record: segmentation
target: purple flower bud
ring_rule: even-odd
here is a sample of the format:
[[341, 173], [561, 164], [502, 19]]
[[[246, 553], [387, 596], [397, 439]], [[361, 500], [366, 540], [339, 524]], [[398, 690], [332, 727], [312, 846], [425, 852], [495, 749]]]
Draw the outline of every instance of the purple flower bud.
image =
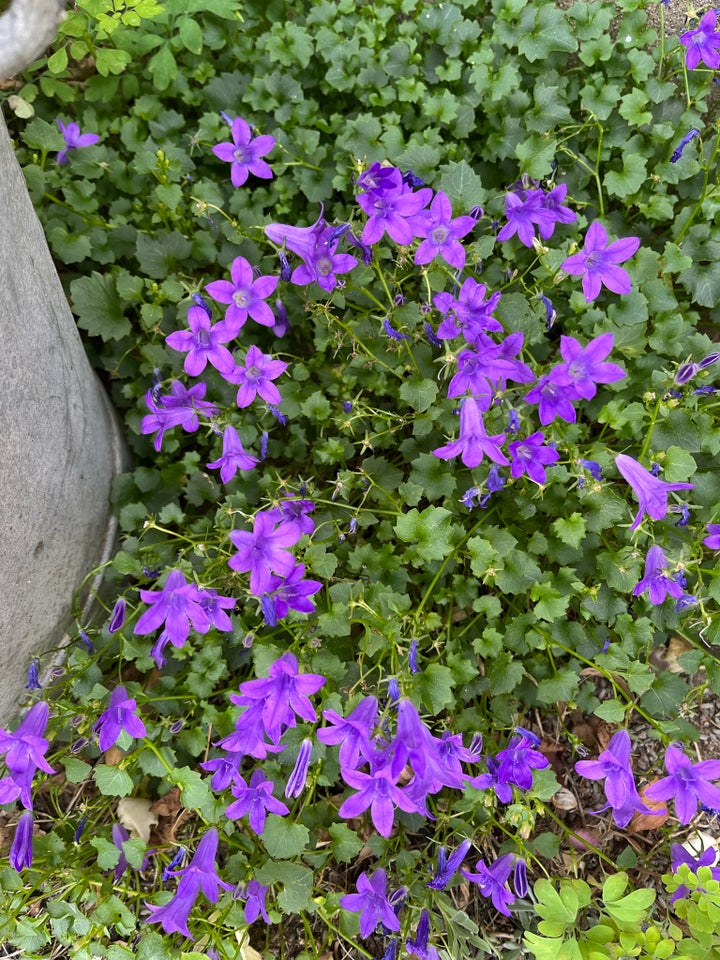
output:
[[539, 746], [542, 740], [533, 732], [528, 729], [521, 726], [515, 726], [515, 732], [521, 735], [525, 739], [529, 741], [534, 746]]
[[580, 458], [578, 462], [583, 469], [587, 470], [596, 481], [603, 481], [603, 476], [602, 469], [599, 463], [592, 460]]
[[350, 230], [351, 224], [348, 222], [333, 227], [325, 243], [328, 248], [333, 245], [345, 234]]
[[242, 639], [242, 644], [245, 649], [251, 649], [254, 643], [255, 637], [254, 633], [249, 633]]
[[41, 685], [39, 682], [38, 670], [39, 662], [39, 658], [33, 658], [28, 669], [28, 679], [24, 689], [33, 690], [41, 689]]
[[118, 631], [124, 625], [126, 613], [126, 602], [123, 598], [119, 598], [116, 602], [113, 610], [108, 630], [111, 634]]
[[426, 316], [432, 312], [433, 308], [432, 304], [427, 302], [423, 302], [420, 307], [420, 311], [421, 315]]
[[181, 864], [184, 859], [186, 852], [185, 848], [180, 846], [173, 857], [163, 871], [162, 876], [162, 882], [167, 883], [173, 875], [173, 871]]
[[191, 297], [191, 298], [196, 305], [201, 307], [206, 313], [209, 318], [212, 318], [212, 309], [205, 298], [198, 292], [194, 292]]
[[397, 704], [400, 699], [400, 691], [397, 679], [395, 678], [388, 678], [388, 698], [392, 704]]
[[418, 660], [418, 641], [414, 638], [411, 642], [408, 655], [408, 662], [410, 673], [415, 674], [419, 673]]
[[694, 595], [684, 594], [677, 600], [674, 611], [679, 612], [683, 609], [697, 604], [698, 600]]
[[476, 505], [475, 499], [480, 495], [480, 488], [476, 486], [472, 486], [466, 491], [460, 499], [460, 502], [470, 510], [474, 509]]
[[267, 403], [267, 408], [270, 413], [277, 419], [280, 424], [284, 426], [287, 422], [287, 417], [283, 414], [281, 412], [278, 407]]
[[170, 732], [173, 734], [177, 734], [183, 729], [185, 721], [181, 719], [174, 722], [170, 727]]
[[716, 388], [709, 384], [707, 384], [693, 390], [693, 394], [697, 395], [710, 394], [716, 392]]
[[699, 361], [698, 365], [700, 369], [704, 369], [714, 364], [720, 360], [720, 352], [714, 352]]
[[413, 189], [422, 187], [425, 185], [425, 181], [414, 173], [412, 170], [407, 170], [402, 173], [402, 181]]
[[515, 433], [519, 431], [520, 427], [520, 423], [519, 416], [516, 410], [511, 409], [509, 414], [508, 429], [507, 427], [508, 432]]
[[690, 381], [698, 372], [699, 366], [692, 362], [686, 362], [679, 366], [674, 379], [676, 384], [683, 385]]
[[469, 212], [469, 216], [476, 220], [480, 219], [483, 215], [483, 209], [480, 205], [476, 205], [471, 208]]
[[402, 306], [406, 301], [405, 296], [401, 294], [397, 294], [394, 298], [394, 304], [397, 306]]
[[83, 816], [80, 820], [75, 832], [74, 837], [74, 842], [77, 843], [79, 842], [87, 823], [87, 817]]
[[351, 401], [344, 401], [342, 404], [343, 411], [346, 413], [350, 413], [352, 410], [352, 406], [353, 406]]
[[231, 128], [233, 123], [233, 119], [224, 111], [220, 111], [220, 116]]
[[9, 856], [10, 863], [19, 874], [24, 867], [30, 867], [32, 863], [32, 843], [34, 819], [31, 811], [27, 810], [22, 813], [17, 824], [15, 833]]
[[78, 714], [73, 717], [71, 721], [71, 727], [76, 728], [85, 720], [85, 716], [82, 714]]
[[289, 330], [290, 326], [288, 314], [283, 302], [278, 298], [275, 302], [275, 322], [272, 328], [273, 334], [278, 338], [285, 336]]
[[653, 477], [658, 477], [661, 471], [660, 464], [656, 462], [652, 462], [651, 465], [650, 472]]
[[361, 258], [366, 265], [371, 265], [373, 258], [373, 252], [371, 247], [361, 242], [351, 230], [348, 234], [348, 242], [353, 246], [359, 249]]
[[285, 794], [285, 798], [298, 798], [304, 788], [306, 782], [312, 750], [312, 743], [310, 739], [304, 739], [301, 744], [297, 759], [295, 765], [286, 785]]
[[94, 653], [95, 649], [94, 645], [85, 632], [81, 629], [79, 632], [79, 638], [84, 644], [88, 649], [90, 653]]
[[357, 532], [358, 519], [354, 517], [349, 520], [349, 532], [352, 536]]
[[477, 733], [473, 735], [469, 748], [469, 752], [474, 755], [477, 755], [479, 760], [479, 755], [481, 754], [483, 745], [483, 738], [481, 733]]
[[276, 626], [278, 621], [276, 606], [273, 598], [266, 594], [261, 597], [261, 607], [265, 623], [267, 626], [272, 627]]
[[426, 335], [430, 343], [437, 348], [442, 348], [442, 342], [438, 336], [430, 323], [429, 322], [424, 324], [424, 328]]
[[262, 435], [261, 440], [260, 461], [264, 461], [267, 455], [268, 443], [269, 435], [267, 431], [264, 431]]
[[540, 294], [538, 297], [544, 305], [546, 310], [546, 326], [548, 330], [550, 330], [557, 318], [557, 313], [554, 308], [552, 302], [546, 297]]
[[685, 503], [680, 504], [680, 511], [681, 515], [680, 519], [676, 521], [675, 526], [678, 527], [684, 527], [688, 525], [690, 518], [690, 511], [689, 506]]
[[280, 250], [278, 253], [278, 257], [280, 264], [280, 279], [285, 282], [291, 281], [292, 269], [288, 259], [284, 251]]
[[396, 341], [409, 340], [411, 339], [409, 335], [402, 333], [391, 326], [389, 318], [386, 317], [383, 321], [383, 326], [386, 333], [390, 338]]
[[513, 877], [513, 885], [515, 893], [518, 898], [523, 898], [527, 896], [529, 891], [526, 864], [523, 859], [518, 858], [515, 863]]
[[677, 148], [670, 157], [670, 162], [675, 163], [679, 161], [685, 148], [689, 142], [700, 134], [699, 130], [692, 128], [683, 138]]
[[69, 749], [72, 754], [77, 754], [88, 742], [87, 738], [79, 738], [71, 744]]

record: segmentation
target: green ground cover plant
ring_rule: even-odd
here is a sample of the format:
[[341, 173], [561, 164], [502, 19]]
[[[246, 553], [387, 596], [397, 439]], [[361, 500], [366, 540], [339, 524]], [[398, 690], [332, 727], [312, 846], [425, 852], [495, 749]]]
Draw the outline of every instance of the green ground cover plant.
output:
[[699, 737], [703, 700], [720, 694], [720, 519], [717, 306], [720, 289], [717, 101], [720, 35], [714, 10], [692, 10], [681, 40], [650, 28], [645, 3], [441, 2], [309, 3], [170, 0], [117, 6], [93, 0], [72, 10], [51, 53], [4, 93], [27, 180], [91, 358], [125, 421], [136, 465], [112, 490], [123, 542], [105, 573], [104, 617], [76, 625], [61, 675], [43, 678], [44, 653], [29, 668], [29, 710], [17, 728], [0, 732], [7, 773], [0, 779], [9, 857], [0, 868], [0, 939], [22, 957], [131, 958], [375, 957], [718, 958], [720, 741]]

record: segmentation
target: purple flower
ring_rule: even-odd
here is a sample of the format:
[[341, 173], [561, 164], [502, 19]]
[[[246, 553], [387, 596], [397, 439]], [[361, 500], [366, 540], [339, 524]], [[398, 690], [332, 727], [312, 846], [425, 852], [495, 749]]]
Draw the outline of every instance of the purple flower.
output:
[[720, 550], [720, 524], [708, 523], [707, 525], [707, 529], [709, 536], [703, 539], [703, 544], [710, 549], [715, 550]]
[[648, 590], [650, 601], [653, 605], [659, 605], [664, 602], [668, 594], [676, 599], [683, 597], [683, 587], [673, 579], [666, 576], [664, 572], [667, 567], [667, 561], [661, 548], [654, 544], [648, 551], [646, 558], [645, 575], [636, 585], [633, 590], [633, 595], [638, 596]]
[[539, 403], [538, 413], [541, 424], [545, 427], [559, 417], [567, 422], [575, 423], [577, 415], [571, 400], [575, 398], [573, 389], [569, 387], [563, 387], [557, 384], [551, 374], [547, 374], [540, 377], [537, 384], [525, 395], [524, 400], [529, 403]]
[[323, 717], [331, 726], [317, 729], [317, 738], [326, 745], [340, 745], [339, 760], [342, 767], [354, 769], [358, 764], [361, 755], [368, 760], [372, 755], [371, 737], [377, 719], [378, 701], [374, 696], [365, 696], [345, 719], [332, 710], [323, 710]]
[[108, 708], [103, 711], [93, 727], [94, 732], [99, 732], [99, 748], [103, 753], [116, 743], [123, 730], [131, 737], [139, 738], [146, 736], [146, 729], [142, 720], [135, 715], [136, 705], [136, 699], [128, 697], [124, 686], [120, 685], [115, 688], [111, 694]]
[[260, 135], [253, 139], [250, 126], [243, 118], [235, 118], [231, 124], [232, 142], [227, 141], [212, 147], [213, 154], [223, 161], [231, 163], [231, 182], [234, 187], [240, 187], [247, 181], [249, 174], [264, 179], [270, 179], [273, 175], [269, 166], [262, 158], [272, 150], [276, 140], [270, 135]]
[[428, 909], [423, 909], [419, 920], [415, 939], [407, 938], [406, 943], [406, 948], [409, 954], [419, 957], [422, 960], [439, 960], [439, 955], [437, 949], [433, 946], [428, 944], [430, 929], [430, 915]]
[[296, 724], [295, 715], [311, 723], [317, 722], [316, 711], [308, 697], [319, 690], [327, 682], [323, 676], [309, 673], [301, 675], [298, 671], [298, 660], [293, 654], [286, 652], [269, 667], [269, 677], [247, 681], [240, 685], [240, 695], [230, 695], [231, 701], [239, 705], [250, 706], [262, 701], [262, 722], [266, 733], [273, 742], [278, 743], [283, 727], [294, 727]]
[[471, 841], [465, 838], [454, 853], [447, 857], [445, 847], [441, 846], [438, 852], [438, 865], [436, 874], [431, 880], [427, 882], [426, 886], [434, 890], [445, 890], [463, 862], [471, 846]]
[[184, 370], [190, 376], [197, 376], [205, 370], [208, 361], [219, 371], [224, 374], [232, 370], [235, 365], [232, 354], [223, 344], [234, 338], [225, 323], [221, 322], [211, 327], [210, 317], [202, 306], [191, 306], [187, 318], [190, 330], [173, 332], [165, 338], [169, 346], [175, 350], [187, 353], [184, 363]]
[[567, 258], [561, 265], [560, 269], [569, 274], [581, 276], [583, 290], [587, 303], [596, 299], [603, 284], [611, 291], [618, 294], [630, 293], [631, 281], [627, 272], [617, 265], [631, 258], [636, 252], [640, 244], [640, 239], [636, 237], [619, 239], [608, 245], [608, 236], [606, 230], [599, 221], [594, 221], [589, 227], [586, 234], [583, 251]]
[[38, 671], [39, 665], [39, 658], [33, 658], [30, 663], [28, 670], [28, 679], [23, 689], [36, 690], [42, 689], [42, 686], [39, 681], [39, 675]]
[[264, 229], [266, 236], [275, 244], [282, 245], [302, 258], [306, 264], [312, 265], [319, 239], [323, 234], [327, 226], [321, 206], [321, 215], [315, 223], [307, 227], [297, 227], [292, 225], [277, 223], [268, 224]]
[[32, 863], [33, 851], [33, 832], [34, 822], [33, 813], [29, 810], [25, 810], [21, 815], [18, 821], [15, 832], [9, 856], [10, 864], [19, 874], [24, 867], [30, 867]]
[[[9, 777], [3, 778], [0, 793], [0, 803], [12, 802], [19, 796], [26, 809], [32, 809], [32, 800], [30, 792], [31, 782], [37, 768], [54, 775], [55, 771], [44, 757], [49, 747], [49, 741], [43, 737], [49, 717], [49, 707], [45, 701], [38, 701], [28, 711], [15, 731], [10, 732], [0, 727], [0, 753], [5, 754], [5, 763], [9, 772]], [[5, 800], [5, 793], [13, 795]]]
[[210, 621], [206, 611], [201, 604], [201, 594], [196, 585], [188, 583], [181, 570], [173, 570], [169, 575], [162, 589], [156, 591], [140, 590], [141, 599], [150, 606], [142, 615], [135, 626], [134, 631], [135, 635], [146, 635], [153, 632], [163, 625], [165, 629], [153, 648], [152, 654], [160, 668], [164, 662], [163, 651], [166, 644], [170, 642], [176, 647], [181, 647], [187, 639], [191, 625], [198, 633], [206, 633], [210, 628]]
[[269, 780], [265, 780], [265, 776], [262, 770], [255, 770], [252, 775], [249, 786], [239, 774], [231, 788], [232, 794], [237, 799], [226, 808], [225, 813], [229, 819], [237, 819], [248, 814], [251, 829], [259, 836], [262, 834], [268, 812], [279, 815], [289, 814], [289, 808], [281, 801], [272, 796], [274, 784]]
[[284, 373], [287, 368], [288, 364], [282, 361], [273, 359], [271, 355], [266, 355], [256, 346], [251, 346], [246, 353], [245, 366], [237, 366], [230, 372], [225, 372], [225, 379], [230, 383], [240, 385], [237, 395], [237, 407], [244, 408], [250, 406], [258, 395], [269, 404], [279, 405], [282, 399], [279, 391], [272, 381], [276, 379]]
[[386, 838], [390, 836], [393, 829], [395, 806], [407, 812], [418, 812], [417, 805], [398, 787], [390, 769], [386, 766], [370, 773], [342, 768], [342, 776], [346, 783], [358, 791], [344, 801], [338, 811], [338, 816], [348, 819], [361, 816], [369, 807], [373, 824], [380, 835]]
[[457, 440], [433, 451], [434, 455], [445, 460], [461, 456], [463, 464], [469, 468], [477, 467], [485, 454], [497, 464], [508, 465], [509, 461], [499, 449], [505, 440], [505, 433], [489, 436], [486, 432], [479, 404], [474, 397], [468, 397], [463, 401], [460, 413], [460, 428]]
[[467, 879], [477, 884], [481, 895], [492, 900], [493, 905], [501, 913], [507, 916], [512, 916], [509, 907], [516, 899], [513, 893], [509, 890], [507, 883], [513, 868], [516, 858], [514, 854], [506, 854], [498, 858], [489, 868], [481, 858], [476, 865], [476, 873], [465, 870], [460, 871]]
[[612, 737], [607, 749], [601, 752], [596, 760], [582, 760], [575, 763], [576, 772], [586, 778], [596, 780], [605, 779], [604, 788], [608, 802], [596, 814], [612, 807], [615, 823], [623, 829], [630, 821], [635, 811], [653, 816], [659, 812], [648, 809], [637, 792], [630, 763], [631, 741], [627, 730], [619, 730]]
[[350, 254], [337, 252], [333, 249], [341, 235], [349, 228], [349, 224], [343, 224], [338, 227], [325, 226], [320, 232], [314, 232], [314, 247], [305, 249], [304, 262], [293, 271], [291, 281], [298, 285], [305, 285], [315, 282], [327, 292], [332, 292], [338, 284], [337, 275], [350, 272], [357, 264], [357, 259]]
[[286, 798], [295, 798], [299, 797], [306, 783], [312, 750], [312, 741], [308, 739], [304, 739], [301, 744], [296, 761], [295, 765], [286, 785], [285, 792]]
[[258, 462], [257, 458], [248, 454], [243, 447], [236, 429], [232, 425], [228, 425], [223, 432], [223, 450], [220, 458], [205, 465], [210, 469], [220, 468], [221, 481], [226, 484], [232, 480], [239, 469], [245, 471], [253, 469]]
[[245, 901], [245, 909], [244, 914], [246, 923], [251, 924], [261, 915], [266, 924], [270, 924], [270, 919], [267, 912], [266, 903], [266, 898], [269, 888], [260, 884], [257, 880], [251, 879], [246, 885], [243, 897]]
[[440, 292], [433, 297], [433, 303], [445, 318], [438, 329], [437, 336], [442, 339], [452, 339], [462, 334], [468, 343], [473, 344], [484, 331], [502, 332], [503, 328], [499, 321], [492, 315], [502, 297], [499, 292], [492, 294], [489, 299], [485, 299], [486, 287], [469, 276], [463, 283], [456, 299], [448, 292]]
[[386, 893], [387, 885], [385, 869], [380, 868], [370, 877], [364, 872], [360, 874], [356, 884], [357, 893], [343, 896], [339, 901], [342, 908], [349, 912], [360, 913], [360, 932], [363, 939], [371, 936], [380, 922], [387, 929], [393, 931], [400, 931], [401, 924]]
[[606, 333], [595, 338], [583, 348], [579, 342], [572, 337], [563, 335], [561, 339], [560, 352], [566, 364], [553, 368], [551, 379], [560, 386], [572, 388], [577, 396], [589, 400], [593, 398], [597, 391], [596, 384], [614, 382], [625, 377], [625, 371], [617, 365], [603, 362], [613, 349], [613, 333]]
[[278, 283], [278, 277], [266, 275], [254, 279], [253, 268], [244, 257], [236, 257], [231, 266], [231, 281], [221, 280], [211, 282], [205, 288], [213, 299], [220, 303], [229, 304], [224, 320], [213, 329], [224, 329], [222, 336], [229, 340], [237, 336], [249, 316], [260, 325], [272, 327], [276, 321], [271, 309], [264, 301], [274, 293]]
[[200, 605], [205, 611], [212, 627], [219, 631], [230, 632], [233, 630], [233, 625], [225, 611], [234, 609], [237, 603], [236, 599], [232, 597], [225, 597], [218, 594], [217, 590], [211, 588], [200, 590]]
[[415, 237], [423, 235], [425, 221], [417, 216], [430, 201], [433, 191], [429, 188], [424, 188], [414, 192], [402, 182], [400, 171], [396, 171], [397, 177], [395, 183], [381, 194], [368, 192], [360, 195], [356, 200], [368, 217], [361, 236], [361, 243], [372, 245], [380, 241], [386, 232], [395, 243], [406, 246], [410, 245]]
[[682, 824], [689, 824], [697, 812], [698, 801], [712, 808], [720, 808], [720, 789], [709, 782], [713, 780], [720, 780], [720, 760], [706, 760], [693, 764], [677, 743], [670, 743], [665, 754], [665, 766], [669, 775], [644, 788], [646, 798], [653, 801], [664, 801], [674, 799], [676, 815]]
[[701, 61], [712, 69], [720, 69], [720, 34], [717, 30], [717, 12], [713, 9], [709, 9], [704, 15], [695, 29], [683, 33], [680, 37], [680, 43], [687, 47], [686, 56], [686, 67], [690, 70], [695, 69]]
[[546, 769], [549, 765], [549, 760], [539, 751], [533, 748], [533, 742], [522, 735], [520, 735], [511, 739], [507, 747], [496, 755], [496, 760], [498, 764], [497, 777], [498, 782], [503, 783], [514, 784], [525, 791], [532, 788], [533, 769]]
[[129, 833], [120, 823], [114, 823], [111, 832], [112, 839], [114, 844], [120, 853], [118, 861], [114, 869], [114, 879], [116, 883], [120, 880], [129, 866], [129, 864], [123, 848], [123, 843], [131, 838]]
[[452, 219], [452, 209], [450, 201], [443, 192], [438, 191], [432, 201], [429, 212], [425, 216], [425, 237], [417, 249], [414, 260], [415, 265], [425, 265], [440, 256], [457, 270], [462, 270], [465, 264], [466, 254], [460, 240], [476, 226], [475, 218], [468, 216], [463, 216]]
[[108, 628], [108, 632], [112, 634], [121, 629], [125, 622], [126, 610], [126, 602], [123, 598], [119, 598], [115, 603]]
[[250, 572], [250, 591], [257, 597], [274, 589], [273, 573], [283, 577], [289, 577], [295, 568], [295, 559], [287, 548], [296, 544], [302, 535], [298, 525], [292, 522], [282, 522], [277, 525], [273, 516], [268, 512], [258, 512], [255, 517], [252, 531], [232, 531], [229, 538], [238, 551], [228, 562], [229, 567], [239, 572]]
[[596, 481], [603, 481], [603, 474], [602, 469], [599, 463], [592, 460], [580, 458], [578, 462], [583, 469], [587, 470]]
[[670, 163], [676, 163], [681, 159], [684, 149], [691, 141], [691, 140], [700, 135], [700, 130], [693, 128], [682, 138], [677, 148], [673, 152], [670, 158]]
[[544, 195], [542, 190], [529, 189], [523, 192], [522, 197], [515, 193], [506, 193], [506, 215], [508, 222], [499, 232], [497, 238], [501, 242], [509, 239], [516, 234], [521, 242], [528, 247], [532, 247], [535, 236], [534, 225], [542, 223], [546, 234], [550, 235], [554, 227], [554, 218], [544, 209], [542, 204]]
[[668, 509], [668, 491], [693, 489], [694, 485], [690, 483], [669, 483], [661, 480], [654, 476], [636, 460], [624, 454], [618, 454], [615, 459], [619, 471], [632, 488], [639, 502], [639, 509], [630, 528], [631, 532], [640, 525], [643, 516], [646, 512], [653, 519], [658, 520], [664, 518]]
[[81, 134], [80, 129], [78, 124], [74, 122], [69, 122], [66, 127], [59, 118], [56, 121], [66, 145], [57, 155], [57, 162], [62, 165], [67, 163], [69, 159], [69, 154], [71, 150], [92, 145], [99, 141], [99, 135], [91, 133]]
[[544, 436], [543, 432], [535, 432], [523, 440], [514, 441], [509, 444], [508, 449], [512, 461], [511, 474], [516, 479], [525, 473], [535, 482], [542, 485], [547, 481], [545, 466], [556, 462], [560, 459], [557, 451], [548, 446], [543, 446]]
[[323, 588], [321, 583], [314, 580], [303, 580], [305, 569], [304, 564], [298, 564], [289, 576], [283, 579], [273, 577], [267, 599], [271, 602], [276, 621], [283, 619], [288, 615], [290, 609], [304, 613], [312, 613], [315, 609], [315, 605], [309, 598]]
[[180, 879], [175, 896], [166, 904], [162, 906], [146, 905], [153, 915], [148, 918], [149, 923], [159, 922], [166, 933], [178, 932], [193, 940], [187, 925], [189, 914], [201, 890], [210, 903], [215, 904], [220, 896], [219, 887], [228, 890], [233, 889], [231, 885], [221, 880], [218, 875], [215, 862], [218, 843], [218, 834], [216, 829], [210, 828], [203, 836], [191, 861], [184, 869], [174, 872]]
[[215, 416], [219, 409], [211, 403], [203, 400], [208, 386], [202, 381], [187, 389], [180, 381], [173, 380], [170, 387], [172, 393], [155, 397], [153, 389], [146, 393], [146, 404], [151, 413], [143, 418], [140, 431], [144, 435], [157, 432], [153, 444], [155, 451], [160, 451], [165, 432], [179, 425], [188, 433], [195, 432], [199, 426], [199, 413], [209, 417]]

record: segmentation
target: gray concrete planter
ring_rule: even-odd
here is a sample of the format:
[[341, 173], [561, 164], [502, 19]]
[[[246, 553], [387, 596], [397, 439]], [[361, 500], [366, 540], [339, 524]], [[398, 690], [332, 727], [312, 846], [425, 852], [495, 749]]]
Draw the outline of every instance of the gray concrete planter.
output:
[[2, 448], [0, 452], [0, 590], [0, 725], [13, 716], [27, 678], [27, 667], [32, 656], [61, 643], [69, 625], [74, 594], [88, 573], [112, 554], [116, 530], [107, 505], [111, 480], [125, 465], [124, 447], [116, 418], [103, 389], [89, 365], [40, 224], [36, 216], [4, 122], [0, 116], [0, 409], [2, 420]]

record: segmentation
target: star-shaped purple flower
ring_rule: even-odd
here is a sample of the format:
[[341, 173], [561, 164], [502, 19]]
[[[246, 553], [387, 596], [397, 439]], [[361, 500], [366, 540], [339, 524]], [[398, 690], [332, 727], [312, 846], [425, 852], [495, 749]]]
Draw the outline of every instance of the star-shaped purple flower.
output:
[[501, 913], [507, 916], [511, 916], [510, 905], [516, 900], [515, 896], [509, 889], [507, 884], [516, 859], [515, 854], [504, 854], [488, 867], [482, 858], [476, 864], [476, 873], [464, 869], [460, 872], [467, 879], [477, 884], [481, 895], [492, 900], [493, 905]]
[[587, 230], [583, 251], [568, 257], [561, 265], [560, 269], [569, 274], [582, 277], [583, 292], [588, 303], [597, 298], [603, 285], [613, 292], [619, 294], [628, 294], [631, 290], [631, 281], [627, 272], [618, 265], [631, 258], [636, 252], [640, 244], [640, 239], [636, 237], [623, 238], [608, 244], [608, 233], [599, 221], [594, 221]]
[[164, 662], [163, 650], [168, 641], [176, 647], [182, 647], [189, 635], [190, 625], [199, 633], [206, 633], [210, 628], [210, 621], [206, 611], [201, 604], [201, 593], [195, 584], [188, 583], [181, 570], [173, 570], [168, 576], [163, 588], [157, 591], [145, 590], [140, 591], [141, 600], [150, 606], [142, 615], [135, 626], [134, 631], [135, 635], [145, 635], [153, 632], [163, 625], [165, 629], [153, 648], [152, 654], [160, 668]]
[[680, 37], [680, 41], [686, 48], [686, 67], [690, 70], [695, 69], [701, 61], [712, 69], [720, 69], [720, 34], [717, 30], [717, 13], [716, 9], [710, 9], [704, 15], [695, 29], [683, 33]]
[[94, 732], [99, 732], [99, 748], [103, 753], [116, 743], [122, 731], [135, 738], [145, 737], [146, 729], [142, 720], [135, 715], [136, 705], [136, 699], [128, 697], [124, 686], [120, 685], [115, 688], [111, 694], [108, 708], [103, 711], [93, 727]]
[[367, 938], [374, 932], [380, 922], [390, 931], [400, 931], [401, 924], [387, 896], [387, 881], [385, 869], [380, 868], [370, 877], [364, 872], [360, 874], [356, 884], [357, 894], [348, 894], [340, 898], [340, 906], [346, 911], [360, 913], [360, 932], [362, 937]]
[[682, 586], [675, 580], [665, 575], [668, 564], [662, 549], [654, 544], [648, 551], [646, 557], [645, 575], [636, 585], [633, 590], [633, 595], [638, 596], [648, 590], [650, 601], [653, 605], [661, 605], [668, 595], [677, 599], [684, 595]]
[[508, 447], [512, 461], [511, 474], [515, 479], [526, 473], [531, 480], [541, 485], [545, 483], [547, 478], [545, 467], [558, 461], [560, 457], [556, 450], [549, 446], [544, 446], [544, 433], [536, 432], [521, 440], [511, 442]]
[[715, 550], [720, 550], [720, 524], [708, 523], [707, 528], [709, 536], [703, 539], [703, 544], [710, 549]]
[[260, 325], [272, 327], [276, 321], [271, 308], [264, 301], [273, 294], [279, 281], [278, 277], [267, 275], [255, 278], [251, 264], [243, 257], [236, 257], [231, 266], [231, 281], [219, 280], [209, 283], [205, 288], [212, 298], [218, 302], [229, 305], [224, 320], [213, 328], [218, 331], [224, 327], [226, 338], [229, 340], [237, 336], [249, 316]]
[[272, 150], [276, 141], [271, 135], [261, 135], [253, 138], [250, 125], [243, 118], [237, 118], [232, 121], [231, 128], [232, 142], [226, 141], [213, 147], [212, 152], [220, 159], [231, 164], [231, 181], [234, 187], [240, 187], [246, 182], [250, 174], [263, 179], [270, 179], [273, 175], [271, 168], [262, 158]]
[[582, 760], [575, 763], [576, 772], [586, 778], [596, 780], [605, 780], [604, 787], [608, 803], [597, 812], [598, 814], [611, 806], [616, 824], [622, 828], [628, 825], [635, 811], [651, 815], [658, 813], [645, 806], [636, 789], [630, 761], [631, 747], [630, 736], [626, 730], [619, 730], [612, 737], [606, 750], [602, 751], [596, 760]]
[[499, 465], [508, 465], [509, 461], [499, 449], [505, 440], [505, 433], [489, 436], [486, 432], [479, 404], [475, 398], [469, 397], [463, 401], [460, 411], [460, 426], [458, 439], [433, 451], [434, 455], [445, 460], [461, 456], [463, 464], [469, 468], [477, 467], [485, 455]]
[[216, 460], [205, 465], [210, 469], [219, 469], [222, 482], [226, 484], [230, 482], [239, 470], [247, 471], [254, 468], [258, 460], [246, 452], [241, 442], [237, 431], [232, 425], [228, 425], [223, 432], [223, 444], [222, 455]]
[[238, 775], [231, 788], [232, 794], [237, 799], [226, 808], [225, 813], [228, 818], [233, 820], [248, 815], [251, 829], [259, 836], [263, 833], [267, 812], [282, 816], [289, 813], [288, 806], [272, 795], [274, 786], [273, 782], [266, 779], [262, 770], [256, 769], [252, 774], [249, 786], [242, 777]]
[[720, 790], [709, 781], [720, 780], [720, 760], [706, 760], [693, 764], [683, 751], [679, 743], [670, 743], [665, 754], [665, 765], [668, 775], [645, 788], [645, 795], [647, 799], [654, 801], [674, 800], [677, 817], [683, 825], [690, 823], [697, 811], [698, 801], [714, 809], [720, 808]]
[[287, 368], [288, 364], [263, 353], [258, 347], [253, 345], [248, 349], [245, 360], [245, 365], [236, 367], [230, 372], [225, 374], [225, 379], [230, 383], [239, 385], [237, 396], [237, 407], [244, 408], [250, 406], [258, 394], [267, 404], [280, 405], [282, 398], [280, 392], [272, 381], [281, 376]]
[[438, 191], [432, 201], [429, 212], [425, 215], [426, 219], [424, 237], [415, 254], [414, 263], [418, 265], [427, 264], [439, 256], [457, 270], [462, 270], [465, 264], [466, 252], [459, 240], [468, 234], [476, 225], [476, 219], [470, 216], [461, 216], [453, 219], [450, 200], [443, 192]]
[[229, 538], [238, 551], [228, 562], [229, 567], [239, 572], [250, 572], [250, 590], [256, 597], [273, 590], [273, 573], [281, 577], [290, 577], [295, 567], [295, 560], [288, 548], [295, 545], [302, 535], [298, 525], [292, 522], [282, 522], [278, 524], [270, 513], [261, 511], [255, 515], [252, 531], [232, 531]]
[[93, 133], [81, 134], [79, 126], [76, 122], [71, 122], [66, 125], [58, 118], [56, 122], [65, 141], [66, 146], [57, 154], [57, 162], [61, 165], [66, 164], [69, 160], [69, 154], [71, 150], [88, 146], [93, 145], [99, 141], [99, 135]]
[[199, 306], [191, 306], [188, 312], [188, 324], [191, 330], [175, 331], [165, 338], [168, 345], [177, 351], [187, 353], [184, 363], [184, 371], [191, 376], [197, 376], [202, 373], [209, 361], [221, 374], [233, 370], [235, 364], [232, 354], [223, 344], [232, 339], [225, 324], [221, 322], [211, 327], [210, 318], [205, 310]]
[[578, 397], [589, 400], [593, 398], [597, 391], [596, 384], [614, 382], [625, 377], [625, 372], [619, 365], [604, 362], [613, 347], [613, 333], [606, 333], [595, 338], [584, 347], [572, 336], [561, 335], [560, 351], [565, 363], [554, 368], [551, 374], [552, 380], [560, 386], [572, 388]]

